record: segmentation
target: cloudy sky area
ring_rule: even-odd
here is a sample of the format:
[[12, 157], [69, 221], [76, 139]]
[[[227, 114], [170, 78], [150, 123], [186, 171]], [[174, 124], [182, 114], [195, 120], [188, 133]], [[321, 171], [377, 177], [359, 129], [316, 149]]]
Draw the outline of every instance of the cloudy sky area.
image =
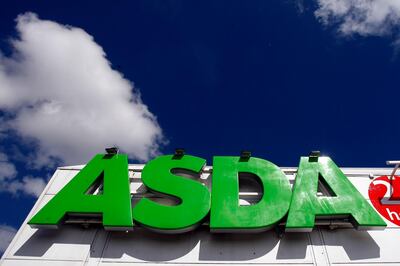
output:
[[[4, 250], [57, 166], [83, 164], [106, 147], [117, 145], [134, 162], [146, 161], [158, 154], [171, 152], [176, 147], [185, 147], [192, 154], [206, 157], [209, 164], [212, 155], [235, 155], [243, 148], [252, 150], [256, 155], [286, 166], [295, 166], [299, 156], [306, 154], [312, 149], [320, 149], [347, 166], [375, 166], [392, 156], [400, 157], [393, 148], [400, 129], [386, 114], [398, 112], [395, 105], [385, 105], [397, 96], [400, 38], [400, 2], [396, 0], [296, 0], [289, 3], [270, 3], [255, 1], [250, 4], [231, 2], [220, 4], [206, 2], [199, 6], [176, 1], [161, 3], [154, 1], [131, 3], [129, 7], [100, 5], [90, 18], [86, 15], [92, 6], [69, 7], [57, 9], [49, 3], [40, 6], [10, 5], [0, 11], [0, 99], [0, 199], [7, 215], [0, 216], [0, 254]], [[21, 208], [6, 207], [11, 202]]]
[[400, 45], [400, 38], [399, 34], [400, 22], [400, 1], [394, 0], [317, 0], [318, 7], [315, 13], [316, 18], [323, 24], [327, 26], [333, 25], [337, 27], [338, 32], [344, 36], [357, 34], [363, 36], [388, 36], [393, 38], [393, 45]]
[[[9, 115], [3, 120], [4, 130], [14, 131], [22, 140], [28, 139], [36, 148], [29, 157], [21, 159], [32, 161], [32, 167], [41, 168], [53, 168], [58, 163], [70, 165], [83, 163], [90, 159], [94, 154], [103, 152], [103, 148], [117, 145], [132, 158], [146, 160], [158, 153], [158, 147], [163, 138], [161, 129], [154, 116], [142, 102], [138, 91], [134, 91], [133, 84], [120, 73], [112, 69], [102, 48], [92, 40], [94, 38], [81, 29], [62, 25], [55, 22], [39, 19], [37, 14], [27, 12], [18, 16], [16, 20], [17, 38], [10, 41], [14, 52], [8, 57], [3, 56], [0, 61], [0, 108]], [[6, 154], [1, 153], [2, 189], [15, 194], [20, 192], [38, 196], [46, 183], [40, 178], [24, 177], [21, 181], [15, 178], [18, 171]], [[7, 141], [7, 136], [3, 136], [3, 141]]]
[[[118, 146], [133, 159], [145, 161], [159, 153], [159, 145], [165, 141], [160, 127], [155, 117], [142, 102], [139, 91], [135, 90], [132, 82], [124, 78], [122, 73], [112, 69], [104, 51], [93, 39], [93, 37], [80, 28], [64, 25], [51, 21], [39, 19], [37, 14], [29, 12], [17, 15], [16, 22], [17, 37], [10, 40], [12, 52], [8, 57], [0, 53], [0, 108], [3, 112], [1, 143], [8, 142], [7, 132], [11, 132], [20, 139], [22, 145], [29, 146], [33, 149], [27, 156], [20, 154], [19, 161], [30, 161], [30, 168], [47, 169], [51, 172], [59, 165], [83, 164], [96, 154], [103, 152], [105, 147]], [[18, 175], [18, 170], [13, 161], [6, 153], [2, 152], [0, 156], [0, 191], [18, 196], [23, 194], [37, 198], [47, 183], [47, 178]], [[7, 240], [16, 232], [11, 226], [2, 226], [0, 230], [1, 239]], [[0, 252], [4, 252], [5, 243], [0, 243]], [[10, 156], [15, 158], [15, 153]]]

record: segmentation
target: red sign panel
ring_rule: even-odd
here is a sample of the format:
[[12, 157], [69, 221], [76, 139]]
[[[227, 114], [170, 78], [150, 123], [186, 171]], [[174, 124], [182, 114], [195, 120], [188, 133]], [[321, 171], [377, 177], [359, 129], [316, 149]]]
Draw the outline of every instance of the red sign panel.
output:
[[369, 197], [373, 205], [378, 212], [388, 220], [395, 224], [400, 226], [400, 176], [393, 176], [391, 179], [390, 176], [380, 176], [372, 181], [369, 187]]

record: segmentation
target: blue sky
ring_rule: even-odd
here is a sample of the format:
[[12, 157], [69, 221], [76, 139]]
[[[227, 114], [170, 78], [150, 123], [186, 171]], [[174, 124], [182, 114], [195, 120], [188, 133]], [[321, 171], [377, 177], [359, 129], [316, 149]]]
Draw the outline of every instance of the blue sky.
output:
[[399, 91], [400, 5], [397, 0], [376, 2], [343, 0], [233, 1], [146, 1], [113, 2], [113, 3], [57, 1], [43, 1], [35, 4], [24, 1], [10, 1], [0, 9], [0, 199], [2, 206], [0, 225], [7, 230], [11, 227], [18, 228], [34, 203], [38, 194], [58, 165], [83, 164], [104, 147], [116, 144], [129, 155], [132, 163], [145, 161], [158, 154], [172, 153], [176, 147], [184, 147], [187, 153], [205, 158], [211, 165], [212, 155], [238, 155], [242, 149], [250, 150], [254, 156], [267, 159], [281, 166], [297, 166], [300, 156], [319, 149], [341, 166], [384, 166], [386, 159], [400, 159], [397, 142], [400, 129], [397, 120]]

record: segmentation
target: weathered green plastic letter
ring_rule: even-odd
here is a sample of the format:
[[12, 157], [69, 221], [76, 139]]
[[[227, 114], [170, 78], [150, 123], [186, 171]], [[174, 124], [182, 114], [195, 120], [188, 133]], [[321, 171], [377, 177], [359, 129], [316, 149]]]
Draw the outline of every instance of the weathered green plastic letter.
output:
[[[212, 203], [210, 223], [211, 230], [215, 232], [244, 231], [260, 231], [265, 230], [273, 226], [281, 220], [286, 214], [288, 210], [291, 197], [291, 192], [289, 180], [281, 170], [281, 169], [271, 162], [261, 159], [252, 157], [247, 160], [242, 160], [238, 157], [224, 157], [214, 157], [212, 181]], [[262, 184], [263, 190], [263, 195], [259, 203], [248, 206], [239, 206], [239, 181], [238, 177], [239, 173], [250, 173], [258, 176]]]
[[168, 233], [176, 233], [189, 231], [195, 228], [203, 219], [208, 213], [210, 209], [210, 193], [207, 187], [200, 182], [174, 174], [173, 171], [180, 170], [193, 172], [198, 175], [205, 165], [206, 161], [201, 158], [188, 155], [184, 155], [180, 157], [169, 155], [157, 157], [157, 158], [147, 163], [142, 172], [142, 181], [151, 191], [172, 196], [179, 199], [180, 203], [174, 206], [170, 206], [156, 202], [147, 198], [142, 198], [133, 209], [133, 216], [134, 220], [146, 227], [158, 231]]
[[[286, 231], [298, 231], [307, 232], [312, 230], [314, 226], [316, 216], [323, 218], [348, 217], [353, 224], [358, 229], [384, 229], [386, 224], [351, 183], [343, 173], [329, 157], [320, 157], [314, 160], [307, 157], [301, 157], [299, 166], [296, 178], [289, 212], [286, 227]], [[318, 196], [317, 193], [319, 178], [322, 178], [334, 194], [334, 196]]]
[[[56, 228], [67, 214], [92, 215], [102, 215], [103, 225], [106, 229], [115, 230], [127, 230], [132, 229], [133, 223], [131, 211], [131, 204], [129, 184], [127, 156], [122, 154], [114, 155], [105, 155], [99, 154], [94, 157], [72, 180], [41, 209], [28, 223], [33, 227], [37, 227]], [[99, 195], [86, 194], [91, 188], [102, 176], [103, 178], [103, 193]]]

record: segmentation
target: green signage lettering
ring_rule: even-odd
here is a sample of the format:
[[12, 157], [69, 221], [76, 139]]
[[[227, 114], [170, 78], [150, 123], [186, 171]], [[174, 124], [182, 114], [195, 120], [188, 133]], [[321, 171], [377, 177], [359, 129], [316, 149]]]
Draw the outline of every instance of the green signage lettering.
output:
[[[286, 225], [286, 231], [311, 231], [314, 226], [316, 216], [322, 218], [349, 217], [354, 226], [358, 229], [376, 229], [383, 228], [387, 225], [378, 214], [373, 209], [352, 184], [343, 173], [329, 157], [320, 157], [313, 160], [307, 157], [301, 157], [293, 191], [293, 195]], [[326, 183], [335, 196], [317, 196], [318, 182], [319, 178], [323, 178]]]
[[[212, 203], [210, 225], [212, 231], [244, 231], [251, 230], [256, 231], [265, 230], [273, 226], [281, 220], [286, 214], [288, 210], [291, 196], [291, 190], [289, 181], [281, 169], [271, 162], [261, 159], [252, 157], [247, 160], [241, 160], [240, 157], [225, 157], [219, 156], [213, 158], [212, 191]], [[260, 202], [249, 206], [239, 206], [239, 182], [238, 177], [239, 173], [250, 173], [256, 175], [261, 181], [264, 193]]]
[[[103, 224], [106, 229], [114, 230], [128, 230], [133, 228], [133, 222], [131, 212], [131, 205], [128, 172], [128, 165], [127, 156], [120, 154], [111, 156], [99, 154], [94, 157], [72, 180], [43, 207], [28, 223], [34, 227], [56, 227], [64, 219], [66, 215], [82, 214], [91, 215], [101, 215], [103, 220]], [[102, 177], [104, 189], [101, 195], [93, 195], [87, 193], [91, 188]]]
[[[279, 167], [269, 161], [253, 157], [215, 156], [213, 160], [213, 168], [211, 178], [211, 191], [199, 180], [206, 162], [203, 158], [181, 154], [159, 156], [146, 164], [142, 171], [142, 181], [149, 191], [162, 196], [160, 201], [144, 196], [132, 208], [128, 170], [128, 160], [126, 155], [121, 154], [97, 155], [28, 222], [33, 227], [57, 228], [65, 219], [93, 217], [101, 218], [104, 228], [111, 230], [132, 230], [134, 222], [155, 231], [166, 233], [178, 233], [190, 231], [202, 223], [210, 212], [210, 228], [212, 232], [256, 232], [266, 230], [275, 226], [287, 216], [286, 231], [312, 231], [316, 219], [347, 219], [358, 229], [382, 229], [386, 227], [386, 223], [329, 157], [301, 157], [292, 193], [288, 178]], [[263, 191], [260, 201], [245, 207], [239, 204], [239, 175], [255, 176]], [[168, 198], [175, 199], [176, 204], [168, 204], [161, 199]], [[318, 192], [319, 187], [325, 194]]]
[[205, 165], [206, 161], [202, 158], [186, 155], [179, 157], [171, 155], [157, 157], [157, 158], [147, 163], [142, 172], [142, 181], [151, 191], [175, 197], [179, 199], [180, 203], [175, 206], [170, 206], [158, 203], [148, 198], [142, 198], [133, 209], [133, 219], [144, 226], [157, 231], [172, 232], [185, 232], [191, 230], [198, 225], [209, 212], [210, 208], [210, 193], [207, 187], [198, 181], [183, 177], [173, 173], [174, 170], [181, 170], [193, 172], [199, 177], [202, 169]]

